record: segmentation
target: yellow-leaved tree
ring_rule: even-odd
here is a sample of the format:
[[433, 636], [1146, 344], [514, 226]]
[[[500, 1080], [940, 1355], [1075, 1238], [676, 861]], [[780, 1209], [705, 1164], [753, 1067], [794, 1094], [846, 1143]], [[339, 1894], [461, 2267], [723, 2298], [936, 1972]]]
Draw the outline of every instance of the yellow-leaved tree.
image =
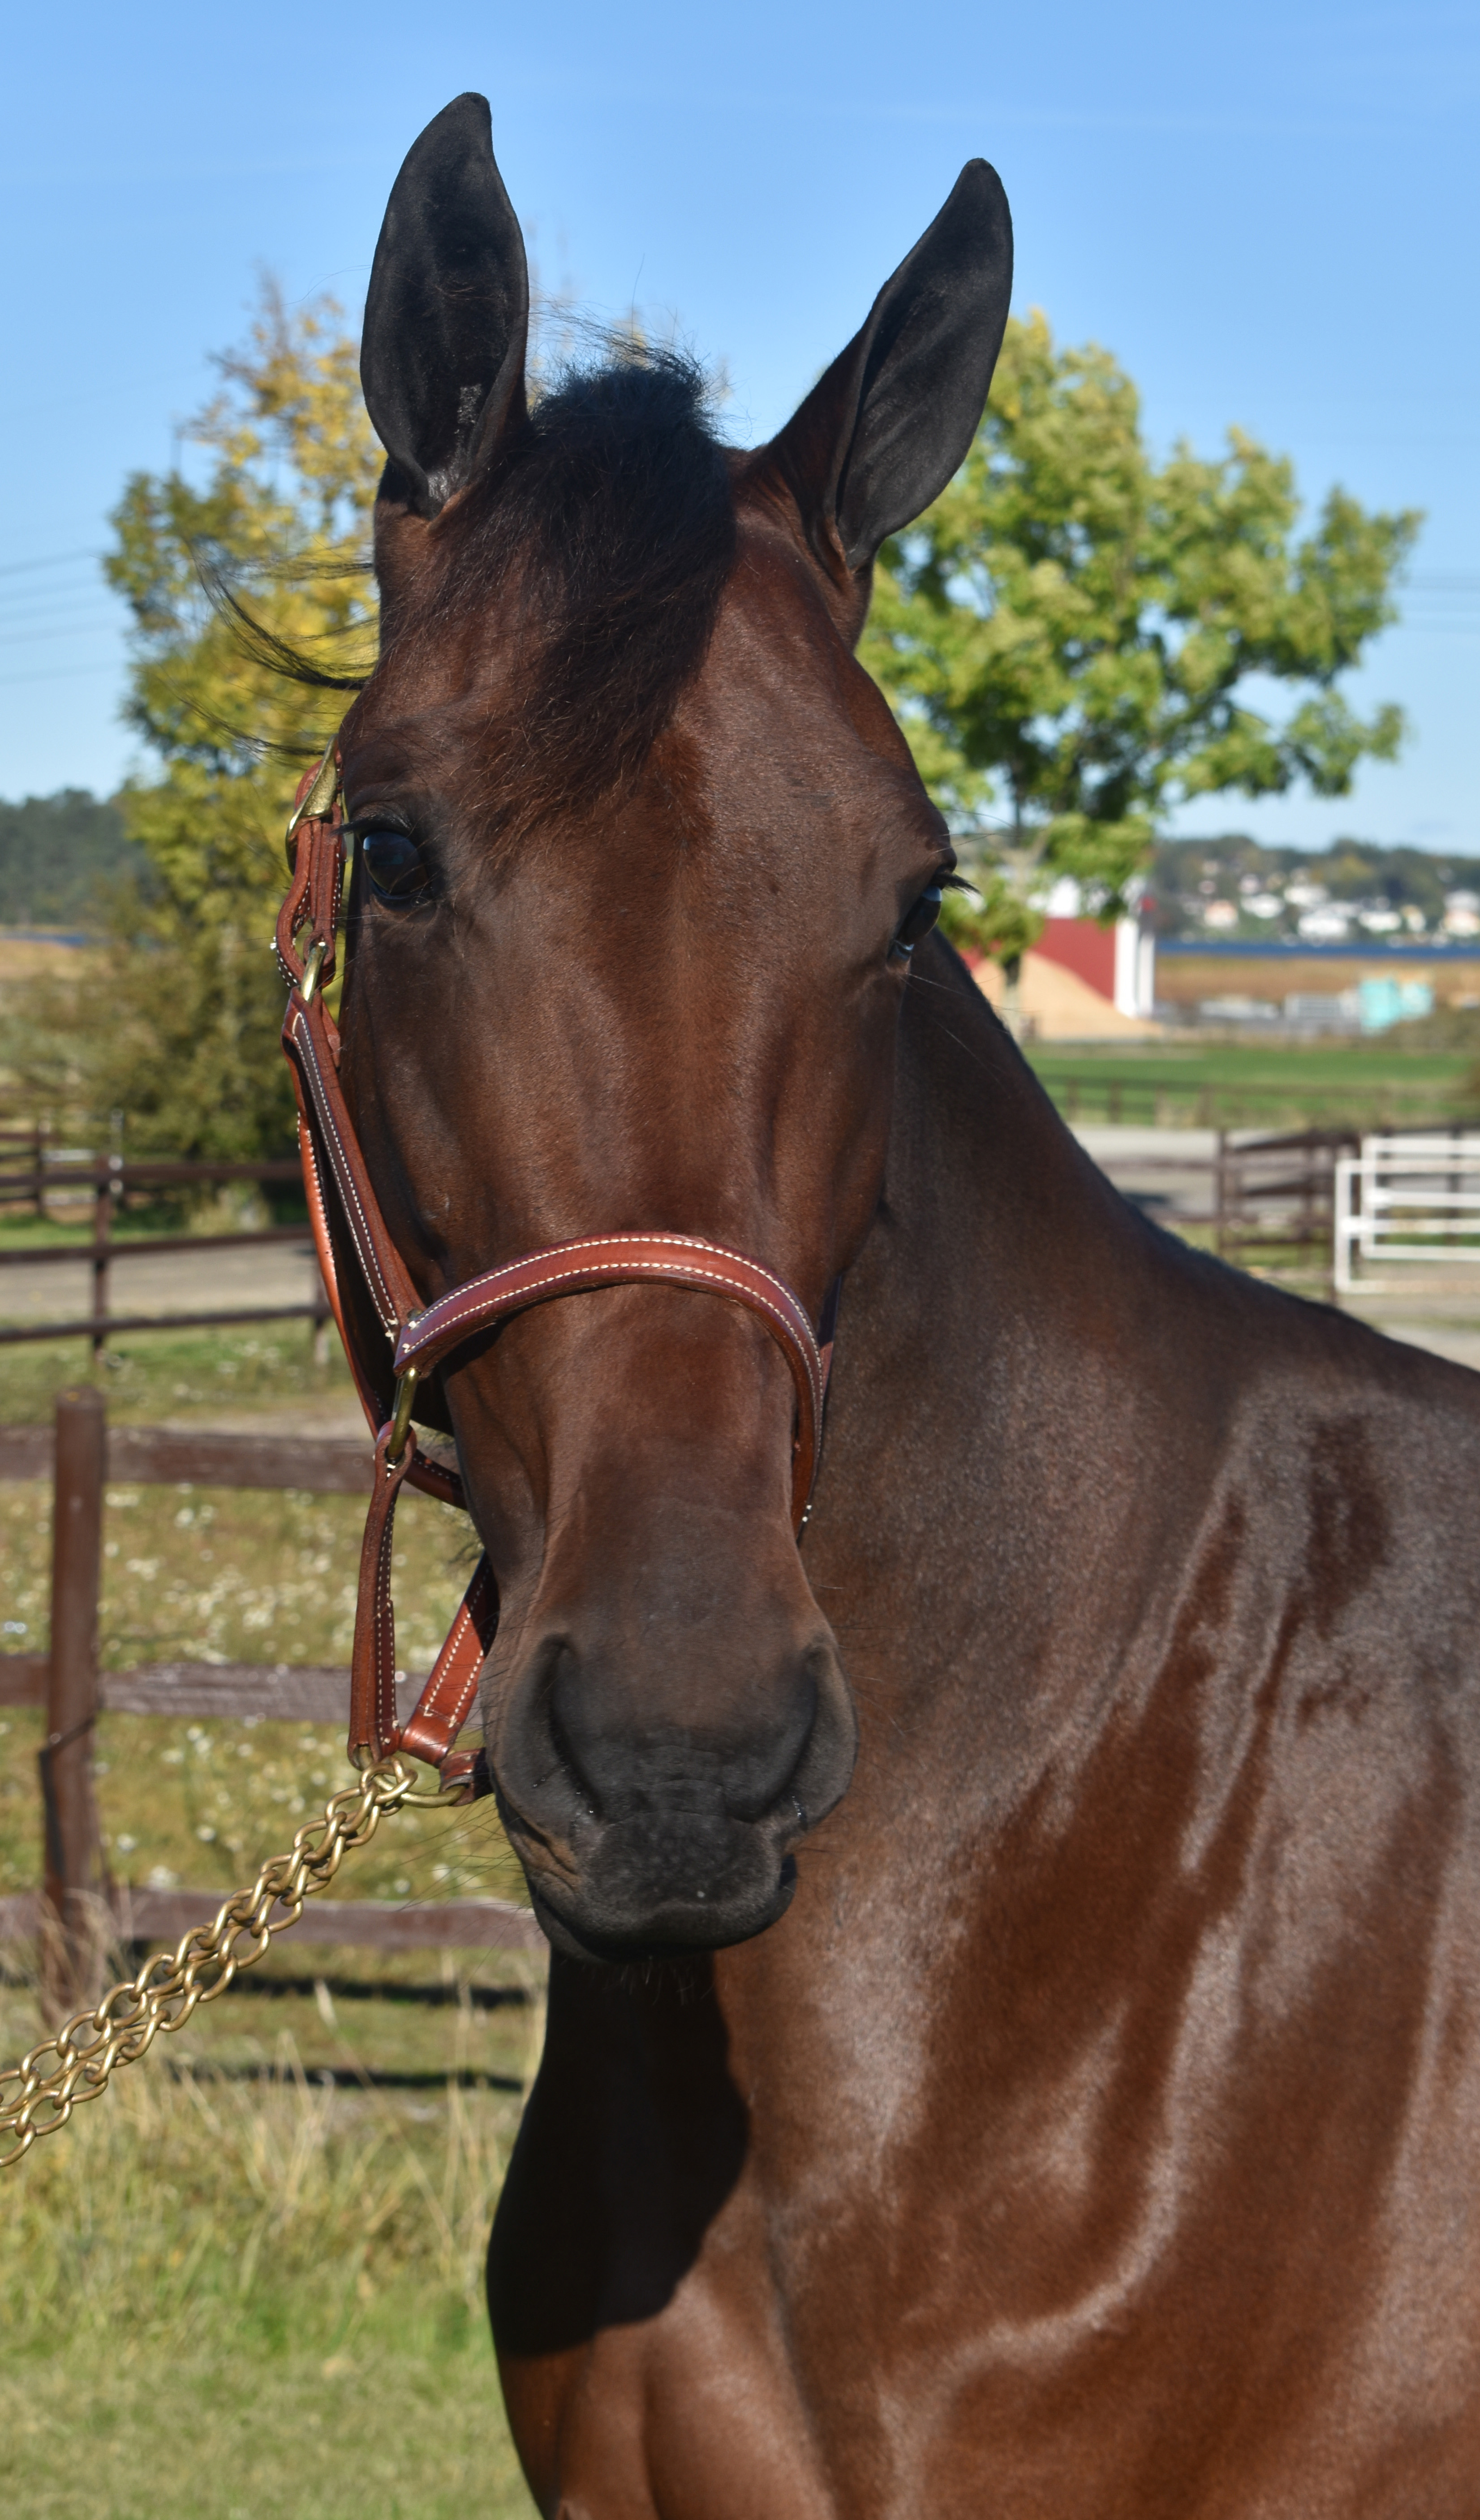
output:
[[119, 887], [106, 906], [105, 972], [28, 1008], [30, 1046], [11, 1053], [36, 1099], [96, 1123], [115, 1107], [126, 1113], [128, 1151], [218, 1160], [278, 1156], [293, 1148], [292, 1087], [277, 1045], [285, 995], [269, 940], [287, 876], [283, 836], [302, 768], [323, 749], [375, 655], [375, 590], [369, 571], [369, 518], [382, 459], [360, 399], [356, 346], [330, 297], [290, 310], [267, 283], [245, 346], [218, 359], [222, 390], [183, 433], [182, 459], [169, 473], [131, 475], [112, 519], [116, 539], [105, 571], [133, 611], [128, 717], [159, 767], [127, 783], [120, 798], [127, 831], [148, 864], [144, 882]]

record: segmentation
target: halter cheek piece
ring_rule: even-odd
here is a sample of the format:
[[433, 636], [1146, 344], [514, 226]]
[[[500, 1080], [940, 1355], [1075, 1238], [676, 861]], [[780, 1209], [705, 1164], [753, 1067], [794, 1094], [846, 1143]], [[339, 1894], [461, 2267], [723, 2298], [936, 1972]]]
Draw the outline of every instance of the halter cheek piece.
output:
[[[408, 1483], [447, 1503], [467, 1504], [461, 1476], [421, 1454], [410, 1418], [418, 1381], [465, 1340], [535, 1303], [619, 1283], [652, 1282], [704, 1291], [747, 1307], [773, 1337], [786, 1360], [796, 1393], [791, 1509], [798, 1536], [806, 1518], [817, 1463], [838, 1286], [828, 1297], [821, 1345], [805, 1308], [778, 1277], [745, 1255], [696, 1238], [665, 1233], [597, 1236], [556, 1244], [481, 1275], [424, 1306], [384, 1224], [338, 1084], [339, 1036], [322, 997], [335, 968], [335, 937], [345, 862], [336, 752], [335, 745], [300, 785], [288, 836], [293, 878], [277, 922], [276, 948], [291, 992], [282, 1039], [294, 1075], [303, 1177], [319, 1263], [350, 1369], [376, 1443], [374, 1485], [362, 1549], [352, 1663], [349, 1755], [360, 1766], [403, 1750], [438, 1768], [444, 1783], [480, 1791], [472, 1754], [455, 1752], [498, 1621], [498, 1589], [484, 1553], [412, 1716], [401, 1726], [396, 1713], [394, 1623], [390, 1582], [393, 1515], [400, 1488]], [[331, 1201], [354, 1254], [364, 1288], [393, 1353], [393, 1390], [359, 1348], [341, 1297], [331, 1224]], [[301, 958], [295, 940], [309, 930]]]

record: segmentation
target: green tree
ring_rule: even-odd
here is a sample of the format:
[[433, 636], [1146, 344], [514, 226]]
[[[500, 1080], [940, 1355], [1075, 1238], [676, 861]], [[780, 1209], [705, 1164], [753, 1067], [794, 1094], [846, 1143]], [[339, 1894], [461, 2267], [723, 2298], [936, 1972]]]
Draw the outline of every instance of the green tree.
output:
[[[883, 548], [862, 655], [892, 702], [926, 783], [967, 844], [963, 854], [984, 887], [980, 911], [959, 906], [946, 923], [1010, 960], [1032, 936], [1032, 903], [1059, 874], [1078, 878], [1102, 916], [1117, 912], [1169, 806], [1203, 793], [1276, 794], [1302, 781], [1321, 795], [1344, 795], [1363, 757], [1393, 758], [1404, 730], [1395, 706], [1359, 717], [1334, 686], [1395, 613], [1390, 588], [1421, 521], [1417, 514], [1370, 515], [1337, 488], [1303, 537], [1292, 467], [1235, 429], [1221, 460], [1201, 461], [1183, 443], [1159, 466], [1146, 450], [1136, 387], [1103, 349], [1056, 349], [1045, 318], [1009, 322], [987, 411], [965, 466], [924, 518]], [[1251, 677], [1293, 687], [1290, 711], [1276, 723], [1251, 704]]]
[[[129, 477], [112, 519], [116, 542], [104, 566], [134, 613], [127, 718], [156, 758], [158, 773], [128, 782], [117, 800], [127, 836], [146, 864], [143, 880], [118, 888], [107, 908], [106, 970], [66, 995], [53, 983], [25, 1008], [31, 1040], [8, 1044], [10, 1060], [38, 1101], [69, 1105], [95, 1123], [115, 1106], [126, 1112], [131, 1151], [241, 1160], [292, 1150], [292, 1087], [277, 1045], [285, 998], [269, 940], [287, 875], [282, 839], [302, 766], [321, 753], [375, 652], [374, 589], [368, 570], [368, 519], [381, 460], [360, 398], [356, 347], [331, 298], [290, 312], [267, 284], [246, 347], [220, 358], [221, 392], [183, 434], [205, 466]], [[295, 656], [325, 676], [319, 688], [283, 669]]]

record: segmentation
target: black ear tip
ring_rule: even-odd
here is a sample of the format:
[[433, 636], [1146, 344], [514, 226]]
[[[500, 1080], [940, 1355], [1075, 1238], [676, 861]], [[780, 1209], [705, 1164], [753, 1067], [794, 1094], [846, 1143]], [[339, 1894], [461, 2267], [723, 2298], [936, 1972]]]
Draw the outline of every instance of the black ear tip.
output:
[[963, 168], [954, 189], [955, 196], [971, 201], [984, 207], [989, 204], [1007, 206], [1006, 190], [996, 168], [984, 158], [978, 157], [968, 160]]
[[956, 241], [958, 248], [1004, 266], [1010, 273], [1012, 247], [1012, 223], [1007, 194], [995, 167], [979, 157], [964, 164], [937, 222], [938, 230]]
[[478, 92], [469, 90], [451, 101], [425, 128], [414, 145], [413, 153], [429, 143], [434, 147], [452, 140], [461, 141], [464, 146], [481, 147], [491, 155], [491, 110], [487, 99]]

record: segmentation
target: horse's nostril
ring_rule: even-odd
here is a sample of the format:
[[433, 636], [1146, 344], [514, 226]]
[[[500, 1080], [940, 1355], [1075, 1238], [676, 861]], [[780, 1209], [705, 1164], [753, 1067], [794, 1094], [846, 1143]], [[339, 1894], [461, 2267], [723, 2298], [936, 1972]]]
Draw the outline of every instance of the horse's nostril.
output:
[[580, 1816], [626, 1824], [651, 1818], [665, 1824], [678, 1815], [721, 1828], [785, 1819], [786, 1828], [808, 1825], [802, 1778], [818, 1719], [820, 1688], [814, 1649], [783, 1651], [768, 1674], [740, 1675], [697, 1669], [689, 1684], [660, 1673], [637, 1688], [613, 1655], [583, 1652], [567, 1637], [553, 1650], [544, 1706], [548, 1744]]
[[573, 1788], [577, 1812], [586, 1819], [599, 1820], [602, 1816], [600, 1798], [582, 1754], [581, 1726], [578, 1709], [579, 1666], [569, 1645], [561, 1645], [556, 1659], [554, 1681], [549, 1692], [546, 1711], [550, 1741], [558, 1765]]

